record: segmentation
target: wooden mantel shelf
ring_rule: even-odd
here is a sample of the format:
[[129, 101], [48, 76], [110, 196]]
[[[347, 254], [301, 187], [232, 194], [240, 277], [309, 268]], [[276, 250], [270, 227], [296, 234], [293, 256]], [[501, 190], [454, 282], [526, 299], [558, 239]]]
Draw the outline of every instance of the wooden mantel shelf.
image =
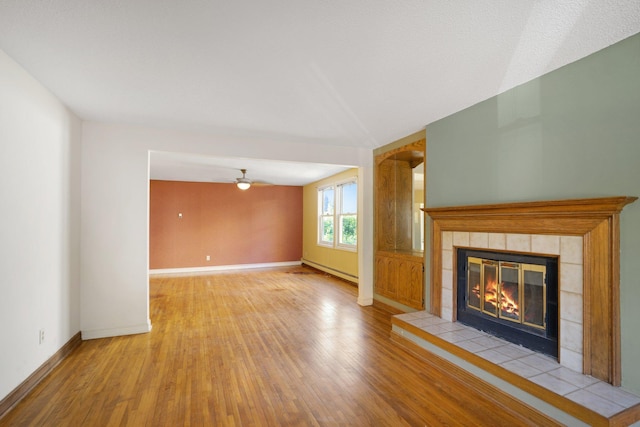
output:
[[459, 218], [471, 216], [475, 217], [514, 216], [546, 216], [553, 217], [576, 216], [592, 216], [597, 217], [606, 216], [616, 213], [620, 213], [624, 206], [635, 201], [637, 197], [620, 196], [620, 197], [542, 201], [476, 205], [448, 207], [422, 208], [432, 219]]
[[423, 208], [431, 217], [439, 216], [494, 215], [507, 214], [530, 215], [534, 213], [547, 213], [553, 215], [565, 215], [578, 212], [582, 214], [597, 214], [618, 213], [627, 205], [637, 200], [637, 197], [621, 196], [617, 197], [542, 201], [526, 202], [517, 202], [497, 204], [490, 204], [448, 207]]
[[588, 374], [617, 386], [621, 383], [620, 351], [619, 240], [619, 215], [625, 206], [636, 201], [637, 197], [620, 196], [588, 199], [560, 200], [429, 208], [422, 209], [431, 217], [431, 267], [430, 312], [441, 317], [442, 275], [442, 231], [562, 235], [583, 236], [583, 316], [583, 373]]

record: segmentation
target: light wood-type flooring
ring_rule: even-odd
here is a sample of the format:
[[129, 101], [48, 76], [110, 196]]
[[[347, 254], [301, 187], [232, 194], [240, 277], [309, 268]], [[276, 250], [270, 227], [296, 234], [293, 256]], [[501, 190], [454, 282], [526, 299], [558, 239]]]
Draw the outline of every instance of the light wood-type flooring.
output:
[[356, 303], [357, 289], [352, 285], [305, 266], [273, 269], [236, 271], [185, 277], [153, 277], [150, 282], [150, 306], [153, 331], [145, 334], [85, 341], [21, 402], [0, 421], [0, 425], [75, 426], [363, 426], [522, 425], [526, 422], [516, 413], [499, 409], [486, 397], [450, 378], [438, 368], [405, 351], [390, 341], [390, 313], [375, 307], [361, 307]]

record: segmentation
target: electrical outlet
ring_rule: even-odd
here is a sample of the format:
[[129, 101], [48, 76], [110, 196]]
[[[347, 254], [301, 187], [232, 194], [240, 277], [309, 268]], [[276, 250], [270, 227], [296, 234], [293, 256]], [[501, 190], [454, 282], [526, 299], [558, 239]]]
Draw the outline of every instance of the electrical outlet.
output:
[[206, 261], [210, 261], [210, 255], [206, 255]]
[[44, 342], [45, 336], [45, 331], [44, 329], [40, 329], [39, 334], [39, 344], [42, 344]]

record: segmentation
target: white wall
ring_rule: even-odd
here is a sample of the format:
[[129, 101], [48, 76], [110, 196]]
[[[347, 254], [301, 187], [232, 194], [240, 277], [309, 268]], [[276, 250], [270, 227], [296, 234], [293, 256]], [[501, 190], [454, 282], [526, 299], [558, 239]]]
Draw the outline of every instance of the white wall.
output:
[[[194, 153], [223, 157], [238, 157], [363, 166], [363, 188], [372, 186], [372, 150], [321, 145], [241, 139], [158, 129], [85, 122], [83, 126], [82, 161], [82, 269], [81, 330], [84, 339], [149, 331], [150, 325], [148, 302], [148, 167], [149, 150]], [[369, 282], [361, 286], [359, 303], [370, 301], [372, 293], [372, 259], [363, 261], [364, 276]], [[372, 217], [371, 192], [365, 192], [368, 198], [363, 201], [364, 216]], [[372, 245], [371, 226], [364, 223], [369, 232], [363, 239], [363, 245]]]
[[[288, 142], [225, 138], [182, 132], [87, 122], [83, 123], [4, 52], [0, 51], [0, 206], [2, 210], [0, 225], [0, 355], [0, 399], [4, 398], [79, 331], [85, 339], [142, 332], [150, 330], [148, 299], [148, 159], [150, 150], [186, 152], [225, 157], [244, 157], [360, 166], [361, 199], [363, 259], [359, 260], [361, 281], [358, 303], [370, 305], [372, 297], [372, 150]], [[45, 330], [45, 341], [39, 344], [40, 329]]]
[[[0, 51], [0, 273], [0, 394], [0, 400], [7, 395], [79, 331], [79, 173], [81, 122], [51, 94], [2, 51]], [[39, 329], [45, 329], [45, 340], [39, 345]]]

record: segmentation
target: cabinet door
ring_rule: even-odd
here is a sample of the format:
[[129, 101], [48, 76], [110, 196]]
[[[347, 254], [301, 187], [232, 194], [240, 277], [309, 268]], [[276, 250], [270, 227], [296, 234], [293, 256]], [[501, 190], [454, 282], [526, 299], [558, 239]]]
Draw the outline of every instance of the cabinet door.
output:
[[423, 262], [407, 259], [400, 259], [398, 263], [398, 301], [413, 308], [421, 309], [424, 308], [424, 283]]
[[375, 281], [375, 286], [377, 294], [396, 299], [397, 292], [396, 273], [396, 268], [392, 258], [381, 256], [376, 256]]

